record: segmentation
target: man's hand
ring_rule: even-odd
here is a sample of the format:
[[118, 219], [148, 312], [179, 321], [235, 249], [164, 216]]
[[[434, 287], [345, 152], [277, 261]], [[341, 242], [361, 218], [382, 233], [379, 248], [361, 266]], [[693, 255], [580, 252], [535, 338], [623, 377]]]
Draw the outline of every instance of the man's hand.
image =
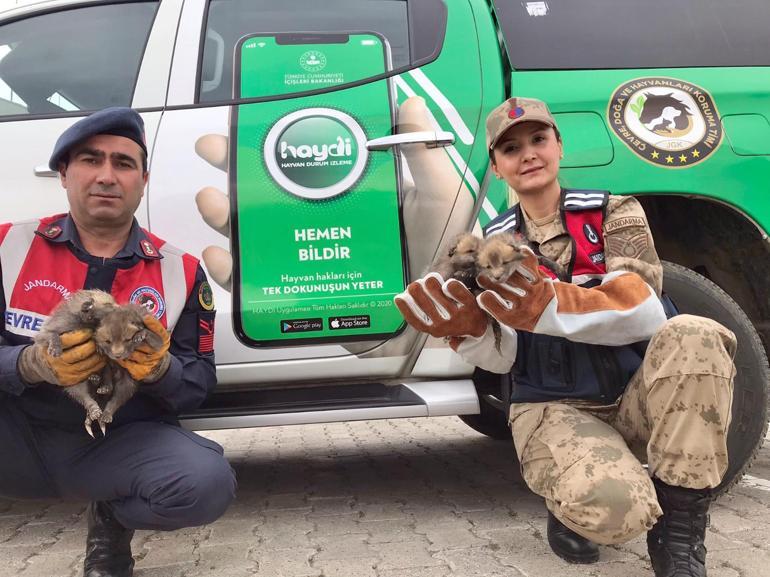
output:
[[453, 279], [446, 281], [437, 273], [430, 273], [425, 277], [409, 284], [406, 291], [394, 297], [395, 303], [405, 320], [413, 327], [434, 337], [460, 338], [470, 336], [479, 337], [485, 334], [489, 320], [486, 314], [479, 307], [473, 294], [460, 281]]
[[526, 246], [520, 249], [528, 255], [517, 266], [509, 278], [501, 282], [496, 282], [482, 274], [478, 276], [477, 281], [480, 287], [487, 289], [476, 298], [480, 307], [501, 323], [512, 328], [532, 332], [546, 307], [555, 296], [553, 284], [545, 274], [540, 271], [536, 255]]
[[96, 345], [93, 339], [93, 331], [89, 329], [81, 329], [61, 334], [62, 354], [56, 358], [49, 354], [47, 345], [36, 343], [24, 349], [19, 357], [18, 368], [21, 377], [30, 384], [39, 383], [43, 381], [65, 387], [71, 386], [85, 381], [89, 376], [100, 372], [106, 363], [106, 358], [98, 352]]
[[155, 334], [161, 340], [162, 344], [158, 349], [153, 348], [146, 343], [139, 345], [133, 353], [124, 359], [115, 361], [127, 371], [135, 381], [154, 382], [161, 378], [166, 372], [170, 364], [171, 357], [168, 351], [170, 344], [170, 334], [154, 316], [148, 314], [143, 320], [147, 329]]
[[[430, 264], [434, 252], [445, 232], [445, 227], [453, 210], [458, 214], [470, 214], [474, 198], [466, 188], [446, 152], [439, 148], [429, 149], [423, 144], [409, 144], [400, 147], [413, 182], [405, 178], [403, 212], [411, 275], [416, 276]], [[213, 187], [205, 187], [196, 194], [197, 207], [204, 221], [212, 228], [226, 237], [230, 238], [230, 202], [227, 194]], [[398, 133], [432, 130], [436, 129], [424, 100], [420, 97], [410, 97], [399, 106]], [[210, 277], [224, 289], [230, 291], [233, 266], [232, 256], [229, 251], [219, 246], [210, 246], [203, 250], [202, 256]], [[228, 167], [228, 138], [218, 134], [207, 134], [199, 138], [195, 145], [196, 154], [214, 167], [227, 173]]]

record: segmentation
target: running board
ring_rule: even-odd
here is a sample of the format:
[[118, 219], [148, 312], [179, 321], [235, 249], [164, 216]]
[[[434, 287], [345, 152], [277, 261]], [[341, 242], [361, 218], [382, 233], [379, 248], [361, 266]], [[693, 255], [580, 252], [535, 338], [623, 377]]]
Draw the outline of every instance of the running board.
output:
[[210, 430], [378, 419], [475, 414], [479, 413], [478, 397], [472, 379], [418, 382], [390, 385], [378, 384], [342, 385], [215, 393], [198, 411], [180, 417], [183, 426], [192, 430]]

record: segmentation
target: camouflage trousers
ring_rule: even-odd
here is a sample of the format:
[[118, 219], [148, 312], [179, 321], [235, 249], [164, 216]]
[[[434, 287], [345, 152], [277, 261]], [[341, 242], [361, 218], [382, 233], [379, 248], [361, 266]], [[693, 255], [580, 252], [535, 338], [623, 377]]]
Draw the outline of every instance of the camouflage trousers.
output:
[[[566, 404], [557, 402], [516, 404], [511, 407], [510, 422], [524, 480], [535, 493], [543, 497], [549, 510], [563, 523], [574, 531], [597, 543], [612, 544], [626, 541], [650, 529], [662, 512], [650, 476], [654, 475], [667, 484], [698, 489], [715, 487], [720, 483], [728, 464], [726, 438], [731, 412], [736, 340], [732, 332], [712, 320], [688, 315], [680, 315], [668, 321], [651, 339], [642, 365], [631, 379], [621, 399], [613, 406], [593, 406], [584, 402]], [[641, 465], [647, 462], [649, 472]]]

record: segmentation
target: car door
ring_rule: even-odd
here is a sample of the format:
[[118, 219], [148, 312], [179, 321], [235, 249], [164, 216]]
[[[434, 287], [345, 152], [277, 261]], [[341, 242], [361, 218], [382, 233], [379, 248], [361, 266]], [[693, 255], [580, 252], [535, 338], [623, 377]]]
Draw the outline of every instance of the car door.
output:
[[[112, 106], [133, 106], [139, 109], [146, 126], [148, 146], [151, 150], [165, 97], [174, 37], [182, 0], [163, 1], [143, 0], [132, 2], [104, 2], [64, 1], [24, 7], [0, 13], [0, 140], [4, 143], [1, 164], [0, 192], [3, 196], [3, 222], [44, 216], [67, 210], [67, 200], [54, 171], [49, 170], [47, 163], [56, 139], [69, 126], [90, 112]], [[142, 206], [136, 215], [143, 224], [147, 222], [146, 206]]]
[[[196, 255], [203, 255], [210, 276], [221, 281], [214, 291], [218, 315], [216, 350], [221, 384], [399, 375], [410, 369], [419, 351], [420, 337], [403, 325], [391, 298], [412, 278], [423, 275], [441, 243], [470, 225], [479, 183], [487, 162], [482, 139], [477, 138], [483, 105], [478, 40], [470, 1], [333, 1], [292, 0], [279, 4], [263, 1], [186, 0], [172, 67], [167, 106], [158, 131], [150, 189], [150, 223], [154, 233]], [[229, 285], [224, 278], [230, 257], [233, 264]]]

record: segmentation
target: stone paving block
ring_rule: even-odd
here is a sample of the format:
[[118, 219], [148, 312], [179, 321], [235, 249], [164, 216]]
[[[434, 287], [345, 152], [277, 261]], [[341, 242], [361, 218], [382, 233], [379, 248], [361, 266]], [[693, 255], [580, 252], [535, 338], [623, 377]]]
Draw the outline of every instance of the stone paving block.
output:
[[767, 517], [767, 506], [751, 496], [745, 491], [736, 490], [727, 493], [721, 496], [712, 507], [712, 514], [719, 514], [722, 508], [727, 509], [743, 517], [750, 518], [761, 517]]
[[254, 545], [260, 549], [280, 549], [312, 546], [312, 543], [304, 529], [298, 530], [290, 525], [286, 525], [283, 529], [264, 530], [260, 528], [254, 538]]
[[377, 570], [400, 569], [422, 567], [427, 567], [444, 564], [442, 561], [432, 556], [429, 550], [429, 544], [424, 537], [420, 536], [411, 541], [402, 542], [395, 546], [390, 543], [382, 543], [372, 544], [372, 548], [378, 552], [378, 556], [381, 560], [377, 565]]
[[318, 569], [324, 577], [378, 577], [378, 573], [375, 571], [374, 566], [377, 560], [364, 558], [339, 560], [331, 559], [321, 559], [313, 558], [312, 564], [313, 568]]
[[150, 541], [144, 543], [140, 551], [136, 547], [132, 547], [134, 554], [141, 559], [141, 564], [143, 568], [154, 567], [163, 567], [177, 565], [193, 564], [197, 561], [196, 546], [191, 540], [185, 544], [178, 541]]
[[[195, 569], [194, 564], [190, 563], [181, 564], [170, 566], [165, 566], [153, 567], [155, 566], [146, 567], [142, 562], [138, 562], [135, 566], [134, 573], [134, 577], [185, 577], [191, 571]], [[72, 577], [81, 577], [79, 575]]]
[[257, 530], [257, 525], [253, 525], [251, 521], [239, 518], [230, 518], [226, 516], [207, 526], [208, 534], [206, 538], [203, 542], [215, 542], [219, 544], [226, 544], [258, 541]]
[[409, 568], [389, 569], [378, 569], [377, 572], [378, 577], [449, 577], [453, 575], [452, 570], [446, 565], [439, 565], [441, 566]]
[[354, 498], [349, 495], [344, 497], [312, 497], [308, 499], [308, 503], [311, 507], [311, 511], [308, 515], [308, 520], [321, 516], [334, 516], [349, 515], [354, 511], [353, 506], [355, 502]]
[[453, 574], [465, 577], [523, 577], [522, 573], [515, 567], [507, 566], [503, 564], [489, 552], [482, 549], [464, 549], [458, 550], [443, 551], [435, 554], [436, 558], [443, 560], [449, 565]]
[[264, 508], [268, 511], [285, 510], [295, 510], [310, 511], [312, 507], [308, 501], [307, 494], [304, 492], [277, 494], [269, 494], [265, 500]]
[[753, 549], [749, 555], [743, 552], [732, 550], [716, 551], [708, 553], [707, 562], [708, 566], [731, 568], [739, 573], [743, 576], [749, 575], [759, 577], [764, 577], [768, 575], [768, 568], [770, 568], [770, 552], [766, 550]]
[[359, 522], [365, 522], [404, 519], [408, 517], [407, 513], [403, 510], [403, 506], [399, 503], [391, 501], [389, 502], [374, 502], [358, 503], [356, 507], [360, 513]]
[[412, 519], [397, 519], [395, 520], [381, 520], [365, 522], [361, 520], [358, 524], [359, 529], [366, 532], [369, 536], [367, 540], [370, 543], [398, 543], [414, 539], [416, 535]]
[[59, 502], [55, 500], [25, 500], [21, 501], [6, 501], [7, 506], [0, 513], [0, 517], [22, 515], [28, 517], [34, 518], [42, 516], [47, 508]]
[[491, 511], [500, 505], [492, 499], [484, 495], [477, 492], [463, 493], [457, 493], [447, 492], [442, 495], [445, 501], [453, 506], [454, 510], [462, 513], [482, 511]]
[[43, 522], [48, 521], [60, 522], [64, 519], [75, 522], [79, 519], [84, 519], [87, 506], [87, 503], [77, 502], [65, 502], [56, 502], [46, 506], [38, 520]]
[[367, 541], [368, 536], [364, 534], [356, 534], [352, 535], [329, 535], [324, 538], [316, 538], [312, 540], [313, 544], [319, 549], [318, 553], [312, 557], [313, 566], [318, 566], [317, 561], [337, 560], [371, 558], [377, 558], [377, 550], [371, 545]]
[[213, 525], [208, 525], [204, 526], [183, 528], [173, 531], [137, 531], [134, 538], [139, 538], [148, 541], [167, 541], [171, 547], [176, 542], [188, 543], [191, 542], [199, 542], [208, 539], [212, 532]]
[[307, 517], [314, 525], [312, 534], [327, 535], [345, 535], [353, 533], [363, 533], [362, 529], [359, 527], [358, 522], [360, 516], [357, 512], [344, 515], [314, 517]]
[[462, 513], [461, 518], [471, 523], [473, 533], [482, 538], [485, 531], [489, 530], [511, 528], [528, 528], [529, 526], [525, 518], [517, 514], [514, 514], [504, 509], [496, 509], [488, 511], [466, 512]]
[[28, 559], [24, 570], [19, 573], [20, 577], [73, 577], [77, 574], [82, 573], [82, 566], [77, 554], [40, 554], [32, 556]]
[[41, 547], [48, 544], [52, 544], [56, 542], [56, 536], [62, 529], [62, 523], [46, 522], [38, 522], [34, 520], [17, 528], [13, 535], [12, 535], [2, 543], [5, 546], [14, 546], [35, 545]]
[[249, 575], [257, 571], [259, 565], [252, 557], [252, 544], [245, 543], [231, 544], [219, 544], [199, 547], [196, 552], [197, 560], [195, 568], [185, 575], [191, 577], [193, 575], [215, 576], [220, 577], [224, 574], [240, 574]]
[[488, 540], [477, 537], [471, 531], [472, 526], [469, 522], [460, 520], [455, 520], [450, 522], [444, 522], [429, 524], [425, 524], [418, 522], [415, 527], [415, 532], [419, 534], [424, 534], [430, 543], [429, 550], [433, 552], [448, 549], [466, 548], [475, 547], [481, 547], [487, 544]]
[[310, 566], [310, 560], [316, 553], [316, 549], [304, 548], [289, 548], [277, 550], [253, 552], [252, 557], [257, 561], [259, 566], [257, 572], [253, 574], [260, 577], [315, 577], [321, 575], [321, 570]]
[[82, 554], [85, 550], [87, 532], [84, 528], [80, 530], [67, 530], [59, 532], [56, 536], [56, 540], [53, 544], [45, 546], [44, 550], [46, 554], [67, 554], [71, 553]]
[[753, 528], [757, 521], [753, 518], [748, 518], [730, 510], [723, 508], [716, 507], [711, 512], [711, 526], [718, 532], [728, 535], [738, 531], [742, 531]]
[[739, 572], [734, 569], [726, 567], [717, 567], [713, 568], [708, 568], [708, 575], [711, 577], [741, 577]]

